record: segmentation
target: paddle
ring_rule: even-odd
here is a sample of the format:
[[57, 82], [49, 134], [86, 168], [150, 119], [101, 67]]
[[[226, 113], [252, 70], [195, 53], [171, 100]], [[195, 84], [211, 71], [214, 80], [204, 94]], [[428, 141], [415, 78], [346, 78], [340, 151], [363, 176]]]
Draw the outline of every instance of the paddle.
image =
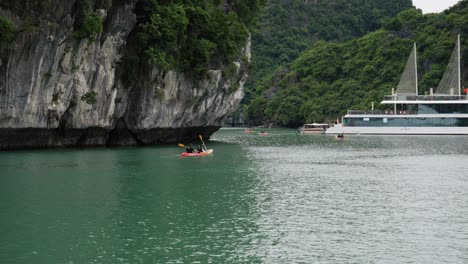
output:
[[204, 142], [201, 134], [199, 134], [199, 137], [204, 147], [204, 148], [206, 152], [207, 148]]
[[179, 143], [178, 146], [182, 148], [183, 148], [187, 147], [183, 144]]

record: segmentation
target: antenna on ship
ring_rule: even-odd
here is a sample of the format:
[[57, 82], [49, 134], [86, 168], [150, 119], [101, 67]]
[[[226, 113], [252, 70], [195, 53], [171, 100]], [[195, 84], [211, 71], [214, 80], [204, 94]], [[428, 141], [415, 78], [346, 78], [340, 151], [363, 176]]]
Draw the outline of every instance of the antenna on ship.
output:
[[459, 96], [461, 96], [461, 80], [462, 82], [461, 75], [461, 47], [460, 34], [458, 34], [458, 80]]
[[417, 50], [416, 41], [414, 44], [414, 58], [415, 74], [415, 82], [416, 92], [416, 96], [418, 96], [418, 74], [417, 57]]

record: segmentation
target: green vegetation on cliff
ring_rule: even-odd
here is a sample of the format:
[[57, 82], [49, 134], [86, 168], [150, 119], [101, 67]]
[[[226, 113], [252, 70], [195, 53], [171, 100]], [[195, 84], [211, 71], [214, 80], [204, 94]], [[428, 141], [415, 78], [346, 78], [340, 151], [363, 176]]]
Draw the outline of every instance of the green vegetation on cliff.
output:
[[241, 50], [246, 44], [249, 33], [248, 29], [255, 20], [255, 16], [264, 0], [234, 0], [222, 1], [218, 0], [202, 1], [182, 1], [178, 0], [168, 1], [149, 0], [143, 2], [140, 7], [139, 24], [135, 43], [140, 49], [133, 51], [133, 58], [144, 55], [152, 65], [156, 65], [166, 70], [173, 69], [183, 72], [189, 71], [200, 74], [211, 68], [218, 68], [222, 66], [229, 65], [238, 58]]
[[[420, 93], [427, 91], [432, 87], [436, 87], [444, 72], [454, 47], [457, 33], [462, 33], [462, 56], [466, 58], [468, 54], [468, 37], [464, 34], [468, 33], [468, 1], [461, 2], [452, 9], [441, 14], [422, 15], [420, 10], [412, 9], [402, 12], [395, 18], [388, 20], [383, 29], [367, 35], [362, 38], [339, 43], [319, 41], [309, 50], [305, 52], [294, 62], [277, 70], [276, 73], [257, 87], [255, 99], [246, 108], [246, 117], [252, 123], [272, 122], [285, 126], [295, 126], [307, 122], [327, 120], [331, 121], [344, 114], [347, 109], [365, 110], [369, 109], [372, 101], [378, 102], [396, 86], [414, 42], [418, 44], [420, 87]], [[468, 64], [465, 60], [465, 70]]]
[[75, 33], [75, 37], [80, 40], [87, 39], [91, 42], [95, 40], [98, 35], [103, 31], [103, 27], [100, 15], [96, 11], [92, 11], [95, 9], [95, 2], [91, 0], [78, 0], [78, 6], [77, 23], [78, 29]]
[[0, 48], [5, 44], [6, 44], [10, 43], [13, 39], [15, 34], [15, 28], [13, 23], [8, 19], [1, 16], [0, 17]]
[[0, 0], [0, 8], [1, 8], [13, 11], [16, 14], [22, 17], [29, 16], [27, 17], [32, 17], [47, 16], [48, 12], [52, 5], [52, 0]]
[[[18, 32], [27, 32], [36, 31], [42, 26], [39, 24], [47, 22], [49, 26], [58, 25], [57, 22], [63, 19], [59, 12], [55, 12], [53, 8], [60, 9], [64, 7], [54, 2], [54, 0], [0, 0], [0, 8], [9, 10], [21, 19]], [[77, 0], [74, 6], [75, 8], [75, 20], [73, 36], [79, 40], [87, 39], [91, 41], [95, 40], [98, 34], [102, 32], [103, 28], [101, 16], [94, 10], [101, 9], [105, 9], [110, 8], [111, 5], [109, 0]]]

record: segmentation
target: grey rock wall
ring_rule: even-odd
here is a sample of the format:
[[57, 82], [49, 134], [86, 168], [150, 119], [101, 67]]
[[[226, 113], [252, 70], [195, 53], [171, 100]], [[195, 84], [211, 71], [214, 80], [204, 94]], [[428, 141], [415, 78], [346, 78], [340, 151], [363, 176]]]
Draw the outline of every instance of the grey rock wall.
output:
[[[24, 33], [7, 47], [0, 47], [0, 149], [42, 147], [101, 146], [160, 144], [192, 140], [199, 134], [208, 137], [218, 129], [229, 114], [237, 109], [243, 96], [243, 86], [247, 77], [245, 66], [239, 60], [236, 75], [227, 77], [221, 69], [210, 70], [205, 79], [197, 79], [189, 74], [153, 69], [147, 74], [139, 77], [139, 81], [130, 86], [124, 84], [123, 79], [125, 72], [116, 70], [125, 50], [126, 41], [136, 24], [135, 3], [130, 1], [116, 1], [109, 10], [98, 10], [104, 23], [104, 30], [94, 43], [87, 40], [78, 42], [73, 36], [74, 14], [74, 1], [58, 4], [54, 22], [42, 22], [38, 30], [30, 33]], [[83, 95], [91, 92], [96, 93], [96, 103], [89, 104], [81, 99]], [[4, 10], [0, 11], [18, 24], [25, 22]], [[244, 52], [250, 60], [250, 39], [248, 45]]]

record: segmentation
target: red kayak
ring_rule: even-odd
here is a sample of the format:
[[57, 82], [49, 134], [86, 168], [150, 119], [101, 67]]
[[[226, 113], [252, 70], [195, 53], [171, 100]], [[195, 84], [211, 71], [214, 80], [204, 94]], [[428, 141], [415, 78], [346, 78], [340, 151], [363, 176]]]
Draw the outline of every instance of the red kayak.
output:
[[208, 149], [210, 150], [207, 150], [203, 152], [198, 153], [198, 152], [191, 153], [183, 152], [181, 155], [181, 156], [186, 157], [194, 157], [203, 156], [207, 156], [213, 153], [213, 149]]

